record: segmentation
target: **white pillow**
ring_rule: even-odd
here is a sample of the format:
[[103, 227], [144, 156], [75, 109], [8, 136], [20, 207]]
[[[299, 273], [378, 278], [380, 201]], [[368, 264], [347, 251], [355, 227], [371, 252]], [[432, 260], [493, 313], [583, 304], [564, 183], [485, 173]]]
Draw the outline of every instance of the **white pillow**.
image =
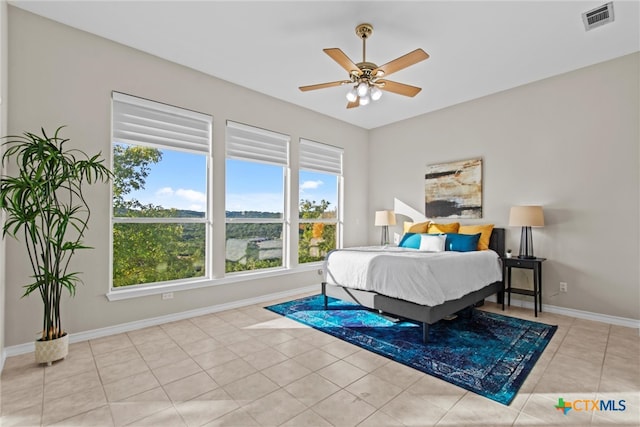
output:
[[434, 252], [441, 252], [445, 250], [446, 234], [436, 235], [426, 235], [422, 234], [421, 238], [419, 250], [421, 251]]

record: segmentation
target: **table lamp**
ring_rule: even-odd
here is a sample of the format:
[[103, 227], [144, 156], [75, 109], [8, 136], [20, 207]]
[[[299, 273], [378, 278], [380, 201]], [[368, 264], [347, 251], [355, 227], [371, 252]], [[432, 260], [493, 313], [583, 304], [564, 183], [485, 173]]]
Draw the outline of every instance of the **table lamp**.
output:
[[540, 227], [544, 226], [544, 218], [542, 206], [513, 206], [510, 211], [509, 226], [518, 226], [522, 227], [521, 234], [520, 248], [518, 258], [527, 259], [535, 259], [533, 248], [531, 227]]
[[388, 226], [396, 224], [395, 212], [388, 210], [383, 210], [381, 211], [376, 211], [375, 216], [375, 226], [382, 226], [381, 239], [381, 246], [387, 245], [389, 241], [389, 231]]

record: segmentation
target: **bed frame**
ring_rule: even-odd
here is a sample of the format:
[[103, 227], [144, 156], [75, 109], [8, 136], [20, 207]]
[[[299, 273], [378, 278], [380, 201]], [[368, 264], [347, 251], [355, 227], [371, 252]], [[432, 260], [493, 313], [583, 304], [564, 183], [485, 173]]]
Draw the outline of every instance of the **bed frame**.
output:
[[[328, 300], [329, 296], [342, 300], [356, 303], [365, 307], [395, 316], [421, 322], [423, 326], [423, 343], [428, 342], [429, 332], [429, 326], [448, 316], [467, 308], [477, 305], [490, 295], [497, 294], [498, 302], [502, 302], [502, 309], [505, 310], [504, 299], [504, 279], [503, 279], [455, 300], [448, 301], [436, 306], [428, 306], [382, 295], [373, 292], [348, 288], [323, 282], [321, 284], [325, 310], [329, 309]], [[494, 228], [491, 234], [489, 248], [500, 254], [504, 254], [505, 248], [505, 228]]]

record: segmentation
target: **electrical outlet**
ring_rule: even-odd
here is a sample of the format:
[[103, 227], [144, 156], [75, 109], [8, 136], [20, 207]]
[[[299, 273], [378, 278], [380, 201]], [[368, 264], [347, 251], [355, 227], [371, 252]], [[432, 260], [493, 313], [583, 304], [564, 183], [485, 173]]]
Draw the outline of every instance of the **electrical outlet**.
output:
[[165, 293], [162, 293], [161, 298], [162, 296], [162, 300], [174, 299], [173, 298], [173, 292], [169, 292]]
[[568, 291], [567, 286], [567, 282], [560, 282], [559, 287], [559, 291], [563, 293], [569, 292]]

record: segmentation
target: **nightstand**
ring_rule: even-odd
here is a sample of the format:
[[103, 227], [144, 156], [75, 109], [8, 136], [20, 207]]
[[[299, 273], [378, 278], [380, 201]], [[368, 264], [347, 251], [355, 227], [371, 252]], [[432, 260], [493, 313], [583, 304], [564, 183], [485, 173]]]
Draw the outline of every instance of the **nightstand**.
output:
[[[508, 305], [510, 305], [511, 293], [532, 296], [534, 297], [534, 311], [536, 318], [538, 314], [538, 311], [542, 312], [542, 264], [547, 258], [533, 258], [529, 259], [525, 258], [516, 258], [502, 258], [503, 266], [503, 277], [505, 277], [505, 291], [508, 295]], [[520, 268], [533, 270], [533, 290], [516, 288], [512, 288], [511, 283], [511, 268]]]

